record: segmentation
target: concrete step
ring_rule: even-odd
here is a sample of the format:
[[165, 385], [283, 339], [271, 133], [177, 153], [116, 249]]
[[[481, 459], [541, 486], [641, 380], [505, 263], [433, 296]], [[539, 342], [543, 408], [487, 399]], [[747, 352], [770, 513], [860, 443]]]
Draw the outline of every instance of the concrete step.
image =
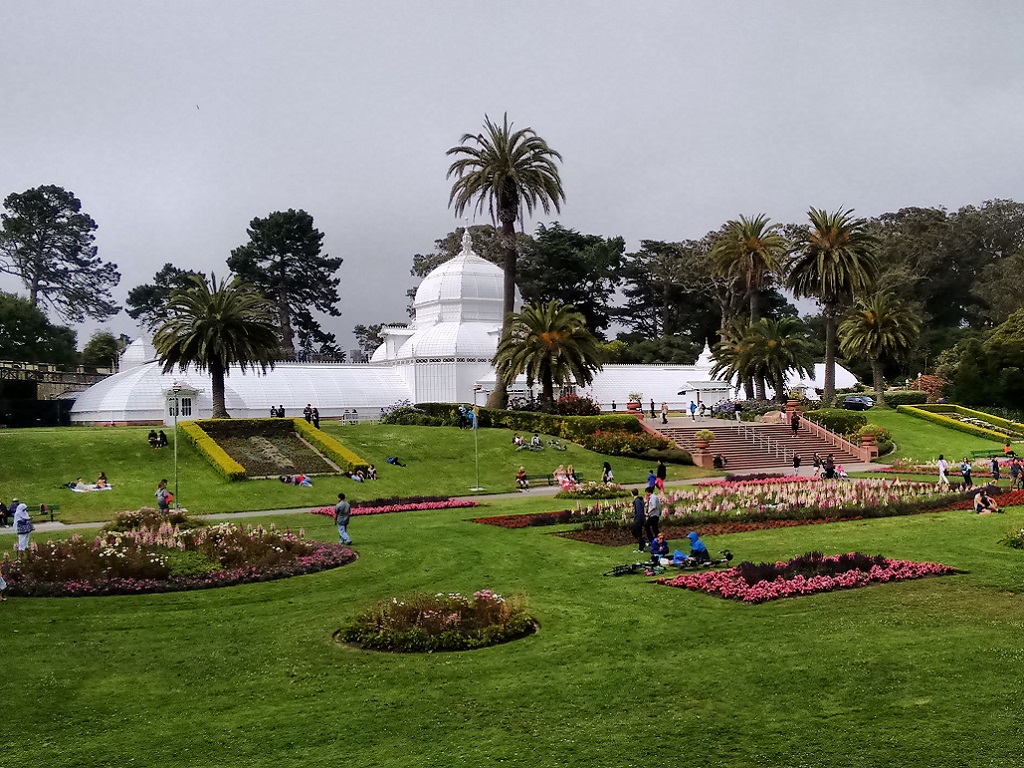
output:
[[[772, 450], [768, 450], [744, 435], [740, 435], [732, 424], [722, 423], [713, 425], [698, 422], [684, 425], [663, 426], [659, 431], [667, 438], [686, 450], [693, 452], [696, 448], [693, 433], [700, 429], [709, 428], [715, 431], [716, 437], [710, 448], [710, 452], [720, 454], [728, 459], [727, 469], [734, 470], [789, 465], [792, 459], [782, 459]], [[758, 433], [770, 437], [774, 445], [800, 453], [804, 466], [810, 466], [814, 452], [825, 458], [830, 452], [837, 464], [848, 464], [859, 462], [859, 457], [838, 449], [826, 441], [804, 430], [795, 435], [788, 425], [745, 424], [754, 427]]]

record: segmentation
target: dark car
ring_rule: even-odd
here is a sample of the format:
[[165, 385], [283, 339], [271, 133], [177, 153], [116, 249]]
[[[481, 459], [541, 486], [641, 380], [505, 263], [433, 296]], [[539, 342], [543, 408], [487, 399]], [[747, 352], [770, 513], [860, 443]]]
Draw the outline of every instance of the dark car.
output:
[[848, 396], [844, 399], [843, 408], [850, 410], [858, 410], [863, 411], [872, 408], [875, 404], [871, 397], [862, 395], [855, 395], [853, 396]]

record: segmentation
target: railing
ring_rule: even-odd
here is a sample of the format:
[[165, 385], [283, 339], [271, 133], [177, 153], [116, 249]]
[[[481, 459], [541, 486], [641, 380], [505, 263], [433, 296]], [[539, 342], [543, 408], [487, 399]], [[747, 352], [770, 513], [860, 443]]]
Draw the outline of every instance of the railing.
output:
[[796, 452], [791, 449], [787, 448], [769, 435], [760, 433], [760, 430], [747, 426], [741, 422], [736, 425], [736, 431], [739, 436], [758, 446], [767, 452], [782, 460], [786, 464], [790, 463]]
[[802, 418], [801, 422], [801, 426], [807, 427], [808, 431], [837, 448], [858, 457], [863, 462], [870, 462], [872, 457], [870, 448], [862, 447], [853, 443], [837, 434], [832, 432], [821, 425], [806, 418]]

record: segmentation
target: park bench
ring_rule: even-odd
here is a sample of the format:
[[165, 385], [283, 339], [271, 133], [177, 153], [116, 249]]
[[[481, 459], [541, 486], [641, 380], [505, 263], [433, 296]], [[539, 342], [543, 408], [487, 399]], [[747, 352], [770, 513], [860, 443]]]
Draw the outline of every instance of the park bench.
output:
[[342, 424], [357, 424], [360, 420], [358, 412], [354, 410], [343, 412], [342, 417]]
[[1003, 458], [1004, 455], [1001, 449], [992, 449], [988, 450], [975, 450], [970, 453], [972, 459], [985, 458]]
[[48, 516], [50, 522], [55, 522], [61, 505], [55, 504], [41, 504], [36, 506], [27, 506], [27, 510], [33, 519], [40, 519], [41, 517]]
[[[537, 484], [543, 481], [545, 483], [549, 486], [556, 485], [553, 474], [532, 474], [534, 475], [527, 474], [526, 477], [527, 482], [531, 485]], [[576, 473], [577, 483], [582, 485], [585, 481], [581, 473]]]

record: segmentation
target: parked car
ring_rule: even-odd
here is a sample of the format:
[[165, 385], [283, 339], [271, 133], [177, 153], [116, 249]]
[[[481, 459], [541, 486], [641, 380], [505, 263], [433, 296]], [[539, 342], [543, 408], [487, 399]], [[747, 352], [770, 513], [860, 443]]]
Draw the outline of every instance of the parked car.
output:
[[875, 404], [872, 397], [863, 395], [856, 395], [852, 396], [847, 396], [844, 400], [843, 405], [844, 409], [864, 411], [872, 408]]

